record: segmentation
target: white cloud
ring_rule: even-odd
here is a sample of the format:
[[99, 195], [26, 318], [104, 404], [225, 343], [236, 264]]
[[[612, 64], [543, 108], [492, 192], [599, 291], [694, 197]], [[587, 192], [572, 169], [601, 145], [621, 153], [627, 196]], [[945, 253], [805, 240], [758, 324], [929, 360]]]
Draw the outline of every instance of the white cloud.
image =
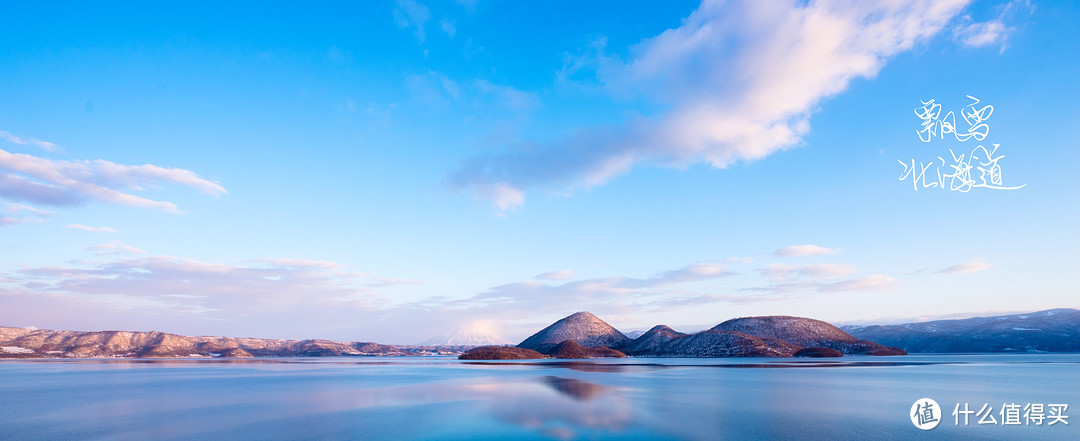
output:
[[397, 0], [393, 14], [396, 24], [403, 28], [412, 28], [419, 43], [424, 43], [426, 38], [424, 26], [430, 18], [430, 11], [428, 7], [414, 0]]
[[521, 90], [508, 85], [496, 84], [484, 79], [469, 81], [456, 81], [439, 72], [429, 70], [422, 74], [409, 75], [405, 79], [405, 85], [413, 99], [426, 107], [441, 108], [453, 105], [458, 106], [462, 111], [479, 109], [486, 110], [497, 109], [518, 112], [528, 112], [540, 106], [540, 98], [536, 93]]
[[856, 266], [845, 264], [823, 264], [795, 265], [774, 263], [765, 266], [759, 270], [762, 275], [776, 282], [782, 282], [799, 277], [807, 277], [817, 279], [828, 279], [848, 276], [857, 273]]
[[1009, 39], [1017, 29], [1005, 23], [1015, 20], [1015, 16], [1025, 11], [1030, 14], [1034, 9], [1029, 0], [1015, 0], [1010, 2], [1002, 4], [997, 7], [997, 14], [995, 18], [984, 21], [975, 21], [968, 15], [961, 17], [960, 22], [952, 28], [953, 39], [963, 45], [972, 48], [980, 48], [999, 44], [1001, 52], [1005, 50]]
[[183, 185], [214, 196], [224, 195], [228, 192], [220, 184], [204, 179], [189, 170], [148, 165], [123, 165], [104, 160], [82, 161], [61, 161], [41, 158], [26, 154], [13, 154], [0, 149], [0, 197], [43, 205], [60, 206], [77, 205], [89, 200], [94, 200], [155, 209], [175, 213], [181, 212], [175, 204], [165, 201], [158, 201], [134, 195], [130, 192], [142, 190], [146, 186], [168, 183]]
[[668, 284], [690, 282], [711, 279], [735, 274], [726, 269], [727, 265], [722, 263], [700, 263], [687, 266], [677, 270], [667, 271], [662, 273], [656, 277], [646, 280], [647, 284], [652, 285]]
[[[20, 311], [19, 322], [34, 318], [53, 320], [66, 316], [65, 327], [171, 329], [196, 329], [201, 333], [279, 337], [304, 335], [348, 339], [375, 339], [384, 343], [407, 342], [430, 337], [431, 329], [455, 329], [475, 320], [488, 320], [515, 335], [533, 333], [543, 321], [585, 309], [605, 317], [630, 318], [644, 314], [693, 312], [716, 305], [743, 305], [762, 302], [783, 302], [795, 295], [826, 295], [838, 292], [868, 292], [892, 289], [897, 284], [891, 277], [879, 274], [848, 277], [849, 267], [824, 265], [783, 266], [795, 280], [766, 286], [755, 286], [755, 278], [738, 277], [727, 267], [738, 262], [693, 264], [643, 277], [610, 276], [575, 280], [569, 270], [552, 271], [529, 279], [495, 286], [464, 298], [438, 296], [405, 303], [391, 301], [382, 294], [397, 285], [422, 283], [406, 279], [369, 276], [332, 261], [289, 258], [252, 259], [236, 263], [220, 263], [166, 256], [127, 255], [123, 252], [142, 252], [115, 241], [94, 248], [107, 256], [104, 260], [75, 263], [65, 266], [31, 268], [0, 274], [0, 297], [5, 305]], [[17, 318], [0, 308], [0, 322]]]
[[999, 42], [1003, 42], [1009, 30], [1001, 20], [992, 20], [986, 22], [972, 23], [958, 27], [953, 30], [954, 38], [961, 43], [966, 46], [975, 48], [988, 46]]
[[425, 105], [433, 107], [444, 107], [455, 101], [457, 101], [461, 92], [460, 86], [454, 81], [444, 75], [434, 71], [429, 71], [423, 74], [413, 75], [406, 77], [405, 82], [406, 86], [413, 98], [419, 100]]
[[548, 272], [540, 274], [534, 277], [535, 279], [546, 280], [567, 280], [573, 277], [574, 275], [573, 271], [569, 270], [557, 270], [559, 271]]
[[650, 277], [600, 277], [557, 283], [573, 276], [568, 270], [540, 274], [532, 279], [496, 286], [466, 299], [434, 298], [404, 306], [395, 313], [418, 314], [423, 311], [451, 314], [463, 320], [468, 317], [496, 316], [501, 317], [525, 317], [564, 311], [589, 310], [595, 312], [624, 312], [688, 307], [727, 300], [739, 302], [748, 300], [748, 296], [736, 296], [690, 290], [696, 282], [705, 282], [733, 275], [723, 263], [699, 263], [672, 270], [660, 272]]
[[775, 255], [783, 257], [791, 257], [812, 256], [837, 254], [840, 249], [822, 247], [817, 245], [807, 244], [808, 245], [788, 246], [777, 249], [774, 253]]
[[761, 292], [771, 295], [777, 295], [801, 293], [831, 293], [849, 291], [872, 291], [892, 289], [896, 287], [896, 280], [888, 275], [875, 274], [846, 279], [826, 281], [822, 279], [802, 279], [774, 278], [775, 284], [764, 286], [753, 286], [741, 288], [741, 291]]
[[146, 252], [140, 249], [124, 244], [118, 240], [112, 240], [112, 241], [87, 248], [86, 250], [98, 255], [131, 255], [146, 254]]
[[280, 268], [299, 269], [343, 269], [347, 266], [338, 263], [322, 260], [299, 259], [291, 258], [275, 258], [271, 259], [256, 259], [252, 261], [267, 264]]
[[499, 210], [506, 211], [520, 206], [524, 204], [524, 191], [513, 187], [505, 183], [498, 182], [477, 190], [479, 196], [490, 200], [497, 206]]
[[995, 266], [993, 264], [982, 261], [972, 261], [951, 266], [938, 271], [938, 273], [959, 274], [969, 274], [985, 270]]
[[80, 224], [71, 224], [64, 227], [65, 228], [77, 229], [92, 232], [105, 232], [116, 233], [117, 231], [115, 228], [103, 226], [101, 227], [93, 227]]
[[[284, 332], [308, 334], [304, 329], [352, 326], [359, 320], [368, 320], [372, 316], [362, 316], [378, 309], [384, 300], [374, 287], [403, 282], [399, 280], [373, 278], [342, 271], [346, 266], [331, 262], [296, 259], [256, 259], [237, 264], [209, 262], [168, 256], [117, 256], [105, 261], [87, 262], [63, 266], [29, 268], [0, 275], [0, 294], [6, 308], [0, 308], [0, 322], [11, 323], [18, 317], [9, 311], [48, 321], [66, 317], [66, 327], [85, 327], [93, 329], [199, 329], [201, 334], [217, 332], [280, 336]], [[95, 247], [103, 251], [136, 250], [117, 241]], [[222, 331], [231, 323], [239, 323], [230, 331]]]
[[799, 267], [795, 265], [772, 263], [758, 270], [764, 276], [775, 281], [784, 281], [789, 279], [798, 273]]
[[823, 284], [819, 287], [819, 291], [828, 292], [853, 291], [862, 291], [885, 290], [895, 288], [896, 284], [895, 279], [886, 275], [877, 274], [860, 277], [853, 279]]
[[829, 278], [842, 277], [854, 274], [857, 270], [853, 265], [843, 264], [813, 264], [802, 267], [799, 271], [800, 275], [823, 278]]
[[0, 138], [9, 142], [20, 145], [29, 145], [37, 147], [49, 152], [54, 152], [59, 150], [59, 147], [55, 144], [37, 139], [33, 138], [28, 138], [24, 139], [16, 136], [4, 130], [0, 130]]
[[494, 84], [485, 80], [476, 80], [473, 85], [481, 95], [485, 95], [494, 98], [494, 104], [504, 107], [511, 110], [530, 110], [539, 106], [540, 102], [539, 98], [535, 93], [522, 91], [509, 86]]
[[440, 21], [440, 26], [443, 31], [451, 38], [455, 37], [457, 32], [456, 27], [454, 21], [448, 19], [444, 19]]
[[55, 213], [16, 203], [4, 202], [3, 209], [0, 209], [0, 226], [9, 225], [13, 225], [30, 222], [41, 222], [45, 219], [54, 215]]
[[641, 163], [680, 165], [704, 162], [721, 169], [741, 161], [752, 161], [798, 145], [809, 128], [809, 118], [821, 100], [842, 92], [853, 79], [873, 77], [889, 58], [936, 34], [966, 5], [967, 0], [892, 2], [837, 1], [827, 2], [705, 1], [679, 26], [632, 47], [630, 59], [623, 62], [603, 60], [597, 75], [611, 94], [637, 96], [667, 111], [631, 119], [616, 127], [586, 127], [543, 145], [522, 145], [501, 153], [471, 158], [449, 177], [452, 186], [494, 200], [493, 185], [516, 190], [517, 200], [523, 203], [525, 191], [539, 188], [560, 192], [599, 185]]

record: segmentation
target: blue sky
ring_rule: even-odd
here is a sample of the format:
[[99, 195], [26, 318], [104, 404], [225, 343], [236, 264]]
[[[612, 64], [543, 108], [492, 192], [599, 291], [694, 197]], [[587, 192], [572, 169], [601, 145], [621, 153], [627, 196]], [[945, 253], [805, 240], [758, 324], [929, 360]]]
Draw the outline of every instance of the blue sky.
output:
[[[749, 2], [429, 2], [404, 0], [301, 7], [283, 4], [3, 4], [6, 27], [0, 34], [0, 258], [0, 325], [68, 329], [149, 329], [188, 334], [415, 342], [463, 328], [489, 329], [514, 341], [575, 310], [590, 310], [626, 331], [664, 323], [682, 330], [696, 330], [739, 315], [789, 314], [853, 324], [1077, 306], [1077, 149], [1080, 6], [1066, 2]], [[906, 164], [928, 165], [927, 183], [952, 170], [953, 157], [995, 144], [1002, 185], [1016, 190], [926, 187], [903, 176]], [[991, 107], [986, 138], [919, 140], [921, 101], [935, 100], [963, 132], [970, 94]]]

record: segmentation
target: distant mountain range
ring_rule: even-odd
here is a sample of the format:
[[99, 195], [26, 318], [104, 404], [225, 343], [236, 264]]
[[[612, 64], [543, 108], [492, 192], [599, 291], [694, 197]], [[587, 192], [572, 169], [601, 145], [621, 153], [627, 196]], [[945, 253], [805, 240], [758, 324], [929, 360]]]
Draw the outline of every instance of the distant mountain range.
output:
[[859, 338], [885, 345], [898, 347], [913, 353], [1032, 352], [1080, 352], [1080, 309], [1052, 309], [1032, 313], [950, 320], [941, 320], [894, 325], [848, 326], [840, 328]]
[[157, 332], [104, 331], [90, 332], [41, 330], [30, 328], [0, 327], [0, 358], [98, 358], [115, 357], [138, 358], [273, 357], [365, 356], [457, 355], [469, 348], [465, 346], [408, 346], [386, 345], [369, 342], [340, 342], [325, 340], [289, 340], [221, 337], [193, 337]]
[[[562, 319], [534, 334], [517, 346], [484, 346], [473, 351], [469, 359], [558, 357], [573, 358], [636, 356], [679, 357], [773, 356], [893, 355], [906, 353], [1035, 352], [1080, 352], [1080, 309], [1053, 309], [1025, 314], [887, 325], [836, 327], [820, 320], [783, 316], [746, 317], [728, 320], [702, 332], [682, 333], [661, 324], [632, 339], [591, 313], [580, 312]], [[463, 332], [422, 345], [387, 345], [369, 342], [341, 342], [326, 340], [295, 340], [213, 337], [191, 337], [159, 332], [106, 331], [92, 332], [42, 330], [34, 328], [0, 327], [0, 358], [93, 358], [116, 357], [143, 358], [370, 356], [461, 355], [477, 344], [506, 342], [496, 336], [480, 332]]]

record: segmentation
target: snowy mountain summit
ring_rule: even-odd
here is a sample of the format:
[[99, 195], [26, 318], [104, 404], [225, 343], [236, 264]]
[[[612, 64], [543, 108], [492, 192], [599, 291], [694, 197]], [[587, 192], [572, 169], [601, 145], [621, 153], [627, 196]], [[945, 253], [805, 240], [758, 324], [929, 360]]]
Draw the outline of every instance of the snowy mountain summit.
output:
[[453, 334], [448, 336], [439, 336], [422, 342], [421, 345], [471, 346], [496, 345], [505, 345], [512, 344], [510, 341], [500, 336], [489, 330], [477, 328], [463, 328]]

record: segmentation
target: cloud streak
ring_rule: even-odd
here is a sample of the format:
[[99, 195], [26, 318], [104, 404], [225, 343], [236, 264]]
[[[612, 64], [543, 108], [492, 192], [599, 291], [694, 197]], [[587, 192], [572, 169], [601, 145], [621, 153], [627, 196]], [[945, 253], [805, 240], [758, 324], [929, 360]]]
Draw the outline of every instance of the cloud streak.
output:
[[572, 278], [574, 275], [573, 271], [567, 270], [557, 270], [559, 271], [548, 272], [539, 274], [533, 278], [535, 279], [546, 280], [566, 280]]
[[393, 14], [395, 21], [399, 27], [413, 30], [415, 36], [419, 43], [424, 44], [426, 37], [425, 26], [431, 15], [428, 7], [414, 0], [397, 0]]
[[938, 271], [936, 273], [951, 274], [971, 274], [988, 269], [994, 266], [993, 264], [982, 261], [972, 261], [951, 266]]
[[687, 286], [735, 275], [724, 263], [700, 263], [660, 272], [650, 277], [597, 277], [568, 281], [574, 274], [568, 270], [540, 274], [532, 279], [496, 286], [470, 297], [461, 299], [431, 298], [400, 307], [399, 311], [408, 311], [412, 314], [433, 312], [450, 313], [464, 317], [527, 316], [555, 311], [581, 310], [630, 312], [645, 308], [658, 309], [695, 304], [711, 303], [735, 297], [686, 290]]
[[146, 254], [145, 251], [123, 243], [118, 240], [112, 240], [112, 241], [86, 248], [86, 250], [92, 252], [97, 255], [133, 255]]
[[749, 292], [760, 292], [772, 295], [780, 295], [817, 292], [822, 293], [833, 293], [851, 291], [858, 291], [867, 292], [893, 289], [897, 287], [897, 281], [892, 277], [881, 274], [875, 274], [839, 280], [820, 280], [822, 279], [792, 281], [762, 286], [741, 287], [740, 291]]
[[775, 263], [770, 264], [759, 270], [761, 274], [775, 281], [783, 281], [799, 277], [824, 278], [824, 279], [842, 277], [854, 274], [858, 271], [855, 266], [846, 264], [828, 264], [792, 265]]
[[821, 100], [842, 92], [853, 79], [874, 77], [888, 59], [937, 33], [967, 4], [967, 0], [896, 2], [775, 2], [706, 0], [679, 26], [633, 46], [629, 60], [616, 60], [595, 51], [596, 62], [575, 62], [574, 66], [595, 66], [599, 84], [611, 94], [638, 98], [665, 110], [632, 118], [617, 126], [582, 127], [548, 143], [513, 145], [501, 152], [469, 158], [449, 179], [451, 186], [491, 200], [505, 210], [520, 206], [528, 190], [541, 189], [561, 193], [599, 185], [641, 163], [677, 166], [703, 162], [722, 169], [739, 162], [756, 160], [797, 145], [809, 129], [809, 118]]
[[811, 244], [806, 245], [788, 246], [777, 249], [774, 253], [776, 256], [787, 257], [820, 256], [837, 254], [840, 250], [836, 248], [829, 248]]
[[961, 17], [960, 23], [952, 29], [953, 39], [964, 46], [972, 48], [980, 48], [995, 45], [1000, 45], [1000, 50], [1004, 51], [1012, 34], [1016, 32], [1016, 28], [1006, 24], [1007, 21], [1011, 21], [1014, 17], [1023, 11], [1030, 13], [1034, 9], [1028, 0], [1016, 0], [997, 6], [998, 14], [995, 18], [986, 21], [976, 22], [968, 15]]
[[16, 203], [3, 203], [3, 208], [0, 208], [0, 226], [9, 225], [13, 225], [30, 222], [41, 222], [55, 214], [55, 213]]
[[19, 145], [28, 145], [36, 147], [49, 152], [54, 152], [59, 150], [59, 146], [53, 143], [33, 138], [28, 138], [24, 139], [16, 136], [4, 130], [0, 130], [0, 139]]
[[[8, 324], [27, 319], [14, 316], [14, 310], [47, 323], [55, 317], [67, 317], [72, 323], [91, 328], [130, 326], [145, 317], [158, 317], [152, 326], [159, 329], [169, 323], [173, 329], [200, 323], [205, 332], [225, 323], [239, 321], [247, 331], [274, 335], [274, 326], [303, 328], [325, 326], [326, 317], [342, 313], [363, 314], [378, 309], [384, 301], [375, 288], [409, 281], [372, 277], [344, 271], [347, 267], [331, 262], [294, 259], [259, 259], [234, 264], [209, 262], [169, 256], [126, 256], [142, 251], [115, 241], [91, 248], [102, 255], [114, 256], [109, 260], [61, 266], [33, 267], [5, 274], [0, 279], [0, 298], [6, 306], [0, 313], [0, 320]], [[275, 320], [276, 315], [291, 320]], [[345, 317], [340, 322], [353, 323]]]
[[200, 177], [190, 170], [149, 165], [123, 165], [104, 160], [60, 161], [0, 150], [0, 197], [33, 204], [53, 206], [68, 206], [79, 205], [91, 200], [159, 210], [174, 213], [182, 213], [173, 202], [151, 200], [131, 193], [164, 183], [182, 185], [213, 196], [226, 195], [227, 191], [220, 184]]
[[536, 331], [534, 322], [584, 309], [601, 315], [626, 318], [646, 314], [689, 311], [723, 304], [728, 306], [780, 301], [796, 295], [812, 296], [843, 292], [867, 292], [894, 289], [897, 281], [883, 274], [855, 275], [853, 266], [828, 264], [778, 265], [787, 278], [774, 280], [756, 276], [772, 265], [738, 272], [731, 267], [752, 264], [741, 260], [699, 263], [659, 272], [647, 277], [604, 276], [577, 279], [569, 269], [540, 274], [530, 279], [502, 284], [462, 297], [435, 296], [420, 300], [392, 301], [383, 295], [395, 285], [422, 283], [406, 279], [369, 276], [332, 261], [285, 258], [252, 259], [235, 263], [219, 263], [166, 256], [151, 256], [115, 240], [89, 249], [104, 259], [61, 266], [32, 267], [0, 275], [0, 302], [10, 307], [0, 311], [0, 322], [15, 323], [34, 318], [36, 326], [60, 319], [94, 329], [109, 326], [137, 327], [143, 317], [154, 329], [195, 327], [201, 332], [241, 333], [280, 336], [289, 328], [297, 335], [310, 335], [312, 329], [326, 329], [351, 338], [385, 338], [384, 342], [413, 342], [483, 319], [511, 335]]
[[105, 226], [99, 227], [93, 227], [80, 224], [71, 224], [66, 226], [63, 228], [77, 229], [90, 232], [104, 232], [115, 233], [118, 231], [114, 228]]

